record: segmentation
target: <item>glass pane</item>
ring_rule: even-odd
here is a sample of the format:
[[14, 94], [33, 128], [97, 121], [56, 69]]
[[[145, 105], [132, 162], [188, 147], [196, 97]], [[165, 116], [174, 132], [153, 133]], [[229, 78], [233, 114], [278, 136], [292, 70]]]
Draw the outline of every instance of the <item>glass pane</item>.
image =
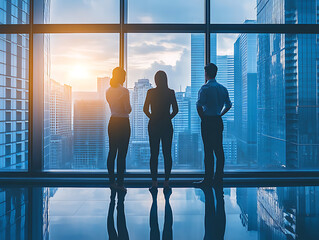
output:
[[22, 34], [1, 34], [0, 37], [0, 171], [7, 171], [26, 170], [28, 166], [28, 128], [29, 80], [29, 36]]
[[[204, 43], [205, 39], [204, 34], [128, 34], [127, 42], [128, 46], [128, 77], [127, 79], [131, 94], [132, 113], [130, 114], [132, 132], [127, 161], [127, 167], [129, 171], [142, 169], [149, 171], [150, 152], [148, 130], [148, 119], [143, 111], [143, 106], [148, 89], [155, 87], [154, 78], [155, 73], [159, 70], [164, 70], [167, 74], [169, 87], [175, 91], [176, 96], [179, 107], [179, 112], [172, 122], [174, 130], [172, 153], [173, 161], [173, 171], [178, 170], [201, 170], [203, 166], [202, 158], [203, 154], [200, 133], [200, 122], [196, 112], [195, 103], [197, 99], [197, 93], [200, 87], [204, 82]], [[163, 157], [160, 153], [159, 162], [159, 168], [163, 170]]]
[[157, 0], [153, 1], [145, 0], [128, 0], [128, 22], [131, 23], [204, 23], [204, 0], [190, 0], [192, 1], [176, 0], [173, 1], [169, 0]]
[[318, 44], [316, 35], [303, 34], [217, 34], [217, 58], [216, 62], [219, 69], [217, 80], [228, 88], [231, 98], [234, 103], [233, 110], [224, 116], [224, 123], [226, 127], [224, 131], [224, 146], [226, 157], [225, 169], [284, 170], [294, 169], [311, 170], [318, 169], [319, 165], [319, 120], [318, 116], [319, 110], [318, 100], [319, 94], [317, 87], [318, 77], [317, 67], [318, 63]]
[[274, 0], [269, 1], [265, 0], [258, 0], [257, 7], [257, 23], [272, 24], [317, 24], [317, 14], [318, 2], [315, 0], [310, 0], [306, 1], [300, 0], [278, 1]]
[[211, 23], [244, 23], [248, 20], [255, 20], [261, 24], [317, 24], [317, 10], [318, 4], [316, 0], [310, 0], [306, 1], [302, 0], [287, 0], [289, 1], [281, 0], [211, 0]]
[[[28, 209], [28, 193], [27, 188], [17, 188], [15, 187], [11, 188], [0, 188], [0, 220], [1, 224], [0, 231], [0, 239], [28, 239], [28, 231], [29, 231], [27, 223], [28, 215], [27, 217]], [[43, 199], [39, 199], [41, 203]]]
[[[45, 123], [44, 128], [44, 169], [106, 169], [106, 158], [108, 151], [108, 143], [107, 130], [109, 111], [106, 105], [105, 95], [105, 91], [108, 86], [112, 70], [119, 64], [119, 34], [52, 34], [45, 37], [50, 41], [50, 48], [48, 48], [48, 65], [44, 65], [44, 68], [48, 68], [49, 72], [44, 71], [44, 75], [49, 74], [44, 79], [44, 101], [45, 106], [44, 119]], [[37, 37], [42, 38], [43, 34], [38, 34]]]
[[13, 1], [9, 0], [1, 0], [0, 3], [0, 24], [29, 24], [30, 4], [30, 0], [17, 0]]
[[235, 23], [240, 24], [244, 23], [246, 19], [252, 20], [256, 20], [256, 1], [258, 0], [210, 0], [211, 2], [211, 23]]
[[35, 0], [34, 6], [35, 12], [34, 23], [69, 24], [75, 24], [98, 23], [119, 23], [120, 15], [120, 1], [116, 0], [89, 0], [91, 1], [83, 0], [51, 0], [53, 1], [45, 0]]

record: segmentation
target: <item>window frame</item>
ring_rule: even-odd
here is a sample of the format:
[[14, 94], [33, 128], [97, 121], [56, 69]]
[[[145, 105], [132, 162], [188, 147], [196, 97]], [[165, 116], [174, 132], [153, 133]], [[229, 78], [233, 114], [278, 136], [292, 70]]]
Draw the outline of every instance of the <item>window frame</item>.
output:
[[[105, 178], [109, 175], [100, 171], [64, 170], [48, 171], [43, 169], [43, 129], [37, 126], [43, 126], [43, 91], [34, 91], [35, 87], [38, 83], [33, 80], [33, 51], [34, 47], [33, 42], [34, 34], [85, 33], [117, 33], [120, 35], [119, 42], [119, 66], [126, 68], [127, 33], [205, 33], [205, 63], [210, 62], [210, 33], [255, 33], [310, 34], [319, 34], [319, 25], [315, 24], [211, 24], [211, 7], [210, 9], [211, 0], [205, 0], [204, 18], [205, 22], [201, 24], [131, 24], [127, 23], [128, 8], [128, 0], [120, 0], [120, 24], [34, 24], [34, 2], [37, 0], [30, 0], [30, 5], [29, 24], [12, 24], [0, 25], [0, 34], [29, 34], [29, 129], [28, 150], [29, 148], [28, 167], [24, 172], [19, 171], [0, 171], [0, 178], [17, 177], [71, 177]], [[315, 178], [319, 178], [319, 169], [314, 171], [292, 170], [264, 171], [226, 172], [224, 177], [257, 178], [306, 177]], [[187, 170], [185, 172], [173, 173], [171, 177], [193, 178], [202, 177], [204, 173]], [[150, 177], [150, 173], [126, 173], [126, 177], [138, 178]]]

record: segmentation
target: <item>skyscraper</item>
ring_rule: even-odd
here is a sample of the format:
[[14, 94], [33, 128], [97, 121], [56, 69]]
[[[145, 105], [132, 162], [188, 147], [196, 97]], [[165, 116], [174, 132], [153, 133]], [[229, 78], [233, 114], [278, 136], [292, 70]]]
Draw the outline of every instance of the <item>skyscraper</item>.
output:
[[[199, 134], [200, 132], [200, 120], [198, 116], [196, 108], [196, 104], [198, 96], [198, 92], [201, 87], [205, 82], [205, 75], [204, 71], [205, 61], [205, 36], [202, 34], [191, 34], [191, 132]], [[210, 45], [211, 49], [211, 62], [216, 63], [216, 49], [217, 43], [216, 34], [211, 34], [211, 41]]]
[[51, 135], [50, 142], [50, 153], [49, 162], [45, 162], [46, 168], [69, 168], [71, 163], [72, 153], [72, 90], [71, 86], [65, 84], [63, 85], [51, 79], [50, 92], [50, 131]]
[[[10, 170], [11, 169], [26, 169], [28, 165], [28, 127], [29, 81], [28, 66], [29, 56], [29, 36], [26, 34], [0, 34], [0, 93], [1, 91], [0, 101], [0, 169]], [[0, 24], [24, 24], [28, 23], [30, 1], [1, 1], [0, 8]]]
[[[217, 74], [216, 79], [219, 83], [226, 87], [228, 91], [230, 99], [233, 104], [234, 105], [234, 57], [233, 55], [218, 55], [217, 58], [217, 64], [218, 70]], [[233, 106], [229, 111], [224, 117], [223, 119], [229, 122], [234, 120], [234, 106]]]
[[149, 166], [150, 152], [148, 134], [148, 120], [147, 116], [143, 113], [143, 108], [147, 92], [152, 86], [148, 79], [139, 79], [135, 84], [133, 91], [131, 91], [131, 98], [132, 112], [130, 116], [131, 125], [132, 133], [131, 138], [131, 142], [129, 148], [129, 157], [128, 164], [130, 168], [148, 168]]
[[98, 99], [84, 99], [80, 100], [75, 100], [74, 105], [74, 161], [73, 168], [78, 169], [106, 169], [106, 141], [107, 135], [106, 114], [106, 104], [102, 100]]
[[219, 83], [226, 87], [228, 91], [230, 99], [233, 104], [232, 108], [229, 111], [223, 118], [224, 126], [224, 134], [223, 143], [225, 155], [225, 166], [230, 167], [236, 165], [237, 168], [237, 143], [236, 139], [234, 135], [234, 55], [217, 55], [217, 62], [218, 70], [217, 74], [216, 79]]
[[[257, 137], [258, 155], [258, 163], [260, 167], [277, 168], [281, 166], [289, 168], [311, 168], [319, 166], [319, 117], [318, 66], [318, 42], [316, 34], [258, 34], [258, 41], [259, 48], [258, 55], [258, 133]], [[297, 24], [307, 23], [318, 24], [318, 2], [314, 0], [305, 1], [299, 0], [286, 0], [274, 1], [258, 0], [257, 9], [257, 23], [276, 23]]]
[[152, 88], [152, 86], [148, 79], [138, 79], [138, 80], [135, 84], [134, 89], [132, 93], [131, 99], [132, 109], [131, 117], [132, 123], [132, 135], [133, 139], [140, 140], [148, 140], [148, 132], [147, 128], [148, 124], [148, 119], [146, 115], [144, 114], [143, 109], [144, 104], [146, 96], [148, 90]]
[[[252, 167], [257, 164], [257, 56], [257, 34], [240, 34], [237, 39], [234, 45], [234, 107], [235, 135], [237, 139], [237, 154], [238, 164], [240, 165]], [[257, 21], [252, 20], [246, 20], [244, 24], [252, 24]]]
[[1, 219], [0, 224], [0, 239], [28, 239], [27, 219], [28, 219], [27, 215], [28, 199], [27, 201], [28, 192], [27, 188], [20, 188], [16, 187], [12, 188], [0, 188], [0, 215]]
[[[45, 168], [50, 159], [50, 34], [33, 34], [33, 88], [38, 94], [33, 95], [33, 109], [34, 109], [33, 113], [34, 117], [32, 122], [33, 126], [40, 127], [40, 130], [42, 138], [42, 156]], [[50, 17], [50, 0], [34, 0], [34, 22], [38, 24], [42, 24], [49, 23]]]

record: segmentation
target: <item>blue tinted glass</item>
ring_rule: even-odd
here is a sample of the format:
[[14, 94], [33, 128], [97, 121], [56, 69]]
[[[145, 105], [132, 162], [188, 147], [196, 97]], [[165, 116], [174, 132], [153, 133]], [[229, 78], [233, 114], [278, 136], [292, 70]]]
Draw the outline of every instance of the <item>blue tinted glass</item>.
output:
[[[72, 169], [76, 170], [85, 169], [106, 169], [106, 159], [108, 151], [108, 147], [107, 126], [110, 113], [106, 104], [105, 93], [107, 87], [108, 89], [112, 69], [118, 66], [119, 62], [119, 34], [54, 34], [48, 35], [40, 34], [36, 34], [34, 38], [36, 42], [45, 42], [46, 52], [38, 54], [36, 60], [45, 59], [44, 69], [35, 68], [35, 81], [40, 81], [44, 77], [44, 119], [45, 123], [44, 128], [44, 169]], [[35, 47], [35, 51], [40, 50]]]
[[4, 34], [0, 36], [0, 90], [1, 94], [0, 99], [0, 171], [9, 171], [26, 170], [28, 166], [28, 106], [29, 98], [28, 94], [29, 84], [29, 76], [28, 72], [29, 58], [29, 39], [28, 35], [22, 34]]
[[54, 0], [50, 1], [46, 0], [34, 0], [34, 7], [35, 13], [34, 18], [34, 22], [39, 24], [42, 23], [63, 24], [82, 23], [119, 23], [120, 15], [120, 1], [116, 0], [94, 0], [90, 1], [84, 0]]
[[[195, 104], [200, 86], [204, 83], [204, 64], [205, 60], [204, 47], [205, 34], [128, 34], [127, 40], [128, 48], [128, 75], [127, 80], [131, 96], [132, 112], [130, 117], [132, 131], [127, 160], [127, 167], [129, 171], [140, 170], [149, 171], [150, 151], [148, 125], [148, 119], [143, 111], [143, 107], [147, 92], [150, 89], [156, 87], [154, 80], [155, 73], [159, 70], [165, 71], [168, 77], [168, 87], [174, 90], [179, 108], [179, 112], [172, 121], [174, 132], [172, 148], [173, 171], [188, 170], [194, 171], [203, 169], [203, 162], [199, 159], [203, 158], [201, 137], [200, 134], [200, 120], [196, 113]], [[159, 168], [163, 170], [164, 160], [162, 152], [159, 157]]]
[[240, 24], [244, 23], [245, 20], [256, 20], [256, 9], [257, 1], [255, 0], [210, 0], [211, 2], [211, 23], [233, 23]]
[[188, 1], [180, 0], [176, 0], [172, 1], [168, 0], [158, 0], [154, 1], [144, 0], [128, 0], [128, 22], [131, 23], [204, 23], [204, 0], [192, 0]]
[[0, 1], [0, 24], [27, 24], [29, 23], [30, 5], [30, 0], [19, 0], [13, 1], [7, 0], [4, 0]]
[[216, 62], [219, 69], [216, 80], [228, 88], [230, 97], [233, 102], [233, 107], [223, 118], [226, 127], [224, 131], [225, 169], [239, 169], [278, 170], [301, 169], [311, 170], [319, 168], [318, 108], [318, 91], [315, 87], [318, 76], [316, 68], [317, 63], [316, 52], [317, 47], [316, 35], [289, 34], [217, 34], [217, 57]]

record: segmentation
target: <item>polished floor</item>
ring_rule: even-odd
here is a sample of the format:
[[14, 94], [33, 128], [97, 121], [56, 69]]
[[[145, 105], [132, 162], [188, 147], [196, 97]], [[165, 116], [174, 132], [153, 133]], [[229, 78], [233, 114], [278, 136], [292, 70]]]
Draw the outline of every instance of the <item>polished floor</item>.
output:
[[243, 239], [248, 240], [267, 239], [319, 239], [319, 187], [313, 186], [287, 187], [244, 187], [202, 190], [193, 188], [174, 188], [170, 191], [163, 192], [162, 187], [156, 192], [150, 193], [147, 188], [129, 188], [127, 194], [117, 194], [108, 188], [34, 187], [26, 187], [0, 188], [0, 239], [32, 239], [69, 240], [130, 239], [134, 240], [157, 239], [195, 240], [200, 239]]

